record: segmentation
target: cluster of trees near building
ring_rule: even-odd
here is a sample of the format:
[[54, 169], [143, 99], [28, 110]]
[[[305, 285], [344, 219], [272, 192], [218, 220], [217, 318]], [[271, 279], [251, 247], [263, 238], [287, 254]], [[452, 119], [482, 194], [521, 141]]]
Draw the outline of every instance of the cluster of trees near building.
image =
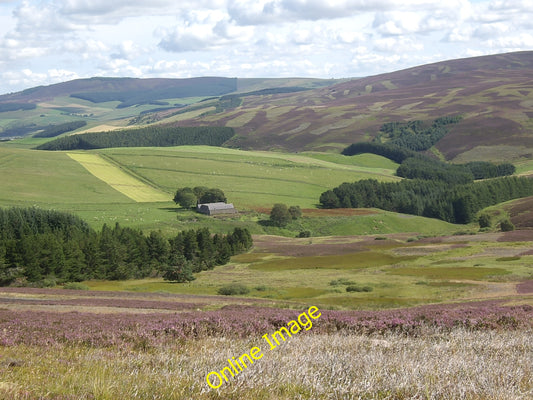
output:
[[[451, 164], [434, 159], [417, 151], [429, 149], [448, 132], [446, 126], [460, 121], [460, 117], [445, 117], [436, 120], [429, 127], [420, 121], [413, 121], [405, 123], [389, 123], [382, 126], [380, 134], [374, 142], [353, 144], [342, 152], [346, 155], [373, 153], [386, 157], [400, 164], [396, 174], [407, 179], [399, 182], [391, 183], [382, 183], [375, 180], [364, 180], [352, 183], [344, 183], [334, 189], [321, 193], [320, 202], [324, 208], [344, 208], [373, 207], [398, 212], [424, 216], [462, 224], [471, 222], [479, 210], [495, 204], [517, 198], [533, 195], [533, 180], [527, 178], [507, 177], [515, 172], [515, 168], [510, 162], [498, 165], [488, 162], [472, 162], [465, 164]], [[382, 144], [383, 139], [389, 140]]]
[[65, 136], [40, 145], [35, 148], [39, 150], [85, 150], [116, 147], [163, 147], [187, 145], [199, 145], [220, 146], [235, 135], [233, 128], [225, 127], [180, 127], [148, 126], [150, 127], [128, 129], [106, 132], [95, 132], [76, 135]]
[[223, 235], [218, 234], [212, 235], [208, 228], [184, 231], [169, 240], [158, 231], [153, 231], [146, 235], [140, 231], [117, 224], [113, 227], [103, 226], [99, 232], [91, 229], [85, 221], [72, 214], [34, 208], [0, 209], [0, 285], [16, 284], [51, 285], [63, 282], [73, 282], [91, 279], [109, 279], [114, 280], [155, 276], [161, 276], [169, 280], [183, 282], [194, 279], [193, 273], [214, 268], [214, 266], [227, 263], [232, 255], [248, 250], [252, 245], [251, 234], [245, 229], [235, 228], [233, 232]]
[[226, 202], [227, 198], [222, 190], [218, 188], [209, 188], [202, 186], [198, 186], [193, 188], [188, 187], [178, 188], [173, 199], [174, 202], [184, 208], [190, 208], [196, 206], [197, 203], [203, 204], [207, 203]]
[[285, 227], [291, 220], [295, 220], [299, 219], [302, 215], [302, 209], [298, 206], [292, 206], [288, 207], [287, 205], [281, 203], [277, 203], [272, 206], [269, 218], [271, 224], [278, 227]]

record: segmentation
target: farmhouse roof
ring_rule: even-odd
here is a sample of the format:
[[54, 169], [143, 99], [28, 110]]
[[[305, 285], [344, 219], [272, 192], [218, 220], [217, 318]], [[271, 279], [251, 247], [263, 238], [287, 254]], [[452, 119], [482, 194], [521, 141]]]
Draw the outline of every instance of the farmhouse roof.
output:
[[198, 207], [206, 206], [209, 210], [213, 211], [218, 210], [233, 209], [234, 207], [232, 203], [216, 202], [217, 203], [212, 203], [198, 204]]

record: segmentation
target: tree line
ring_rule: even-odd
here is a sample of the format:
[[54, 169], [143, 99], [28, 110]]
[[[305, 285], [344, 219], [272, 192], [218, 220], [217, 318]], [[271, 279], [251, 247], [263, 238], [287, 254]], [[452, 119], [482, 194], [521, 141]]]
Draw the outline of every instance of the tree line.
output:
[[202, 186], [198, 186], [193, 188], [185, 187], [177, 189], [173, 201], [177, 204], [184, 208], [190, 208], [195, 206], [199, 203], [200, 204], [222, 202], [227, 202], [227, 198], [222, 190], [218, 188], [209, 188]]
[[152, 126], [143, 128], [129, 129], [106, 132], [97, 132], [74, 135], [59, 138], [35, 147], [39, 150], [85, 150], [116, 147], [163, 147], [187, 145], [199, 145], [220, 146], [235, 135], [233, 128], [225, 127], [173, 127]]
[[448, 116], [435, 119], [431, 125], [419, 120], [404, 122], [392, 122], [383, 124], [377, 137], [371, 142], [353, 144], [345, 148], [341, 153], [348, 156], [366, 153], [370, 153], [382, 156], [400, 164], [396, 174], [401, 177], [412, 179], [441, 180], [453, 184], [463, 184], [478, 180], [512, 175], [515, 171], [515, 167], [510, 162], [497, 165], [490, 162], [481, 161], [462, 164], [452, 164], [434, 159], [420, 152], [429, 149], [448, 133], [448, 125], [459, 123], [461, 116]]
[[155, 276], [161, 276], [169, 280], [183, 282], [194, 279], [193, 273], [209, 269], [227, 263], [232, 255], [248, 250], [252, 245], [252, 239], [248, 230], [239, 228], [225, 235], [211, 234], [208, 228], [184, 231], [169, 239], [165, 238], [159, 231], [153, 231], [146, 235], [139, 230], [121, 226], [117, 223], [114, 227], [104, 225], [100, 231], [93, 230], [80, 218], [71, 214], [32, 208], [0, 209], [0, 285], [8, 285], [14, 283], [40, 285], [80, 281], [90, 279], [104, 279], [117, 280]]
[[522, 177], [501, 177], [493, 179], [464, 184], [451, 185], [447, 182], [442, 180], [403, 180], [399, 182], [379, 182], [373, 179], [362, 180], [352, 183], [344, 183], [334, 189], [324, 192], [320, 197], [320, 202], [323, 208], [369, 208], [373, 207], [391, 211], [416, 215], [439, 219], [453, 223], [465, 224], [473, 221], [477, 212], [486, 207], [510, 200], [533, 195], [533, 179]]
[[86, 123], [88, 122], [79, 120], [80, 121], [73, 121], [55, 125], [51, 125], [40, 132], [36, 133], [33, 137], [38, 138], [48, 138], [55, 137], [60, 135], [80, 128], [88, 124]]
[[33, 103], [21, 103], [11, 102], [7, 102], [5, 103], [0, 103], [0, 112], [5, 112], [23, 110], [31, 110], [36, 109], [37, 105]]
[[509, 163], [497, 164], [484, 161], [471, 162], [464, 164], [452, 164], [433, 159], [426, 156], [417, 154], [415, 156], [405, 159], [397, 169], [396, 174], [398, 176], [410, 179], [437, 180], [447, 182], [451, 184], [462, 184], [469, 183], [478, 180], [512, 175], [516, 170], [515, 166]]

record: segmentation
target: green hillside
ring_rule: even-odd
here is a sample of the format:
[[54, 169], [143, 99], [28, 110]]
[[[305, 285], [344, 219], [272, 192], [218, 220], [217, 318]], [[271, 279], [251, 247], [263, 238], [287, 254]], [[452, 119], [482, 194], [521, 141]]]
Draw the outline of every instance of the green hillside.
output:
[[[94, 150], [87, 154], [99, 154], [127, 173], [167, 194], [170, 202], [177, 187], [202, 185], [210, 187], [220, 187], [239, 208], [269, 207], [276, 202], [294, 203], [306, 208], [315, 207], [321, 192], [334, 184], [370, 177], [390, 181], [399, 179], [393, 176], [396, 165], [380, 156], [364, 155], [356, 157], [333, 156], [316, 154], [299, 154], [252, 152], [204, 146], [182, 146], [165, 148], [127, 148]], [[0, 173], [5, 176], [1, 199], [4, 203], [19, 202], [30, 204], [122, 203], [128, 200], [91, 174], [65, 152], [48, 152], [14, 148], [9, 144], [0, 145]], [[333, 157], [332, 162], [326, 159]]]
[[[11, 143], [4, 143], [0, 148], [0, 173], [3, 177], [0, 206], [35, 206], [73, 212], [84, 218], [97, 229], [104, 223], [113, 225], [117, 222], [146, 230], [157, 229], [170, 233], [185, 229], [207, 226], [218, 232], [225, 232], [233, 226], [246, 227], [256, 234], [276, 234], [294, 236], [303, 231], [309, 231], [316, 235], [382, 234], [404, 231], [432, 234], [461, 230], [457, 226], [438, 221], [375, 210], [362, 212], [340, 212], [316, 209], [320, 194], [334, 185], [366, 178], [373, 178], [383, 181], [393, 181], [399, 179], [393, 175], [397, 165], [382, 157], [368, 154], [351, 157], [321, 153], [304, 153], [300, 154], [245, 151], [204, 146], [187, 146], [163, 148], [120, 148], [96, 150], [85, 152], [48, 152], [17, 148]], [[227, 219], [213, 219], [177, 207], [171, 200], [177, 187], [198, 186], [219, 187], [240, 212], [238, 216]], [[304, 210], [304, 217], [284, 228], [277, 228], [259, 222], [268, 218], [267, 214], [274, 203], [298, 205]]]

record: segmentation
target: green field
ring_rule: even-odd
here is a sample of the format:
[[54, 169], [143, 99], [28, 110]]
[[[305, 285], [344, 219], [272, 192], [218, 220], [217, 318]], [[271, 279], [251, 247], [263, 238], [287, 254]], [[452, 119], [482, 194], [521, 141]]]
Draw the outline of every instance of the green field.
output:
[[[208, 226], [212, 232], [227, 232], [234, 227], [248, 228], [258, 242], [251, 253], [234, 257], [230, 264], [200, 273], [195, 281], [187, 284], [166, 283], [159, 278], [118, 282], [86, 282], [90, 288], [107, 290], [155, 291], [195, 294], [216, 294], [221, 285], [236, 282], [245, 284], [251, 289], [250, 296], [268, 298], [276, 302], [313, 301], [325, 307], [356, 308], [376, 308], [402, 306], [469, 298], [484, 298], [483, 291], [490, 287], [498, 295], [504, 295], [512, 283], [532, 277], [531, 256], [518, 256], [527, 251], [529, 244], [497, 243], [489, 236], [471, 240], [471, 236], [459, 236], [450, 242], [419, 242], [420, 237], [473, 233], [479, 229], [477, 225], [459, 226], [437, 220], [376, 210], [319, 210], [315, 206], [322, 191], [344, 182], [367, 178], [389, 181], [399, 179], [394, 176], [395, 164], [378, 156], [366, 155], [351, 157], [317, 152], [296, 154], [250, 151], [211, 147], [135, 148], [107, 149], [72, 153], [36, 151], [5, 144], [0, 147], [0, 171], [4, 178], [0, 200], [1, 206], [35, 206], [74, 212], [98, 229], [104, 224], [121, 224], [145, 230], [160, 230], [167, 236], [182, 230]], [[208, 217], [176, 206], [171, 199], [178, 186], [220, 187], [239, 210], [239, 214], [220, 218]], [[267, 223], [269, 207], [278, 202], [303, 207], [303, 216], [281, 229]], [[339, 279], [372, 288], [371, 292], [346, 292], [346, 284], [330, 284]], [[310, 231], [312, 238], [294, 239], [301, 231]], [[135, 197], [147, 189], [146, 197]]]
[[46, 207], [53, 205], [123, 203], [131, 202], [131, 200], [91, 174], [83, 167], [64, 153], [38, 152], [29, 150], [8, 148], [0, 145], [0, 173], [2, 177], [2, 185], [0, 191], [0, 204], [15, 206], [30, 206], [35, 205]]
[[[381, 180], [394, 180], [394, 168], [372, 168], [367, 165], [375, 158], [369, 154], [359, 158], [360, 164], [355, 159], [351, 165], [322, 160], [304, 155], [245, 151], [208, 147], [184, 146], [166, 149], [106, 149], [99, 152], [127, 170], [129, 170], [167, 192], [172, 193], [179, 187], [196, 186], [218, 187], [225, 192], [229, 200], [239, 208], [270, 207], [277, 201], [306, 208], [316, 208], [320, 194], [334, 185], [366, 178], [373, 178]], [[393, 166], [385, 162], [385, 166]], [[375, 159], [374, 164], [380, 163]]]
[[97, 154], [91, 153], [68, 153], [68, 156], [79, 163], [93, 175], [124, 195], [137, 202], [147, 202], [168, 201], [168, 195], [166, 195], [155, 188], [148, 185], [120, 169], [119, 167], [107, 161]]
[[[285, 238], [281, 241], [274, 237], [266, 236], [258, 237], [252, 252], [235, 256], [229, 264], [196, 274], [196, 280], [186, 284], [172, 284], [158, 278], [117, 282], [109, 281], [90, 281], [85, 283], [93, 290], [119, 290], [148, 292], [215, 295], [220, 287], [235, 282], [249, 287], [250, 292], [246, 297], [270, 299], [275, 305], [295, 307], [297, 303], [314, 304], [325, 308], [358, 309], [399, 307], [431, 303], [477, 300], [496, 298], [519, 299], [533, 304], [533, 296], [516, 294], [515, 285], [525, 279], [531, 279], [533, 256], [511, 256], [527, 251], [532, 243], [497, 243], [489, 236], [479, 235], [475, 236], [460, 236], [448, 242], [398, 239], [384, 243], [364, 236], [297, 239]], [[336, 245], [341, 243], [361, 250], [357, 252], [346, 252], [339, 254]], [[368, 291], [347, 292], [346, 287], [355, 286], [372, 288]], [[497, 254], [509, 254], [509, 257], [498, 257]]]

